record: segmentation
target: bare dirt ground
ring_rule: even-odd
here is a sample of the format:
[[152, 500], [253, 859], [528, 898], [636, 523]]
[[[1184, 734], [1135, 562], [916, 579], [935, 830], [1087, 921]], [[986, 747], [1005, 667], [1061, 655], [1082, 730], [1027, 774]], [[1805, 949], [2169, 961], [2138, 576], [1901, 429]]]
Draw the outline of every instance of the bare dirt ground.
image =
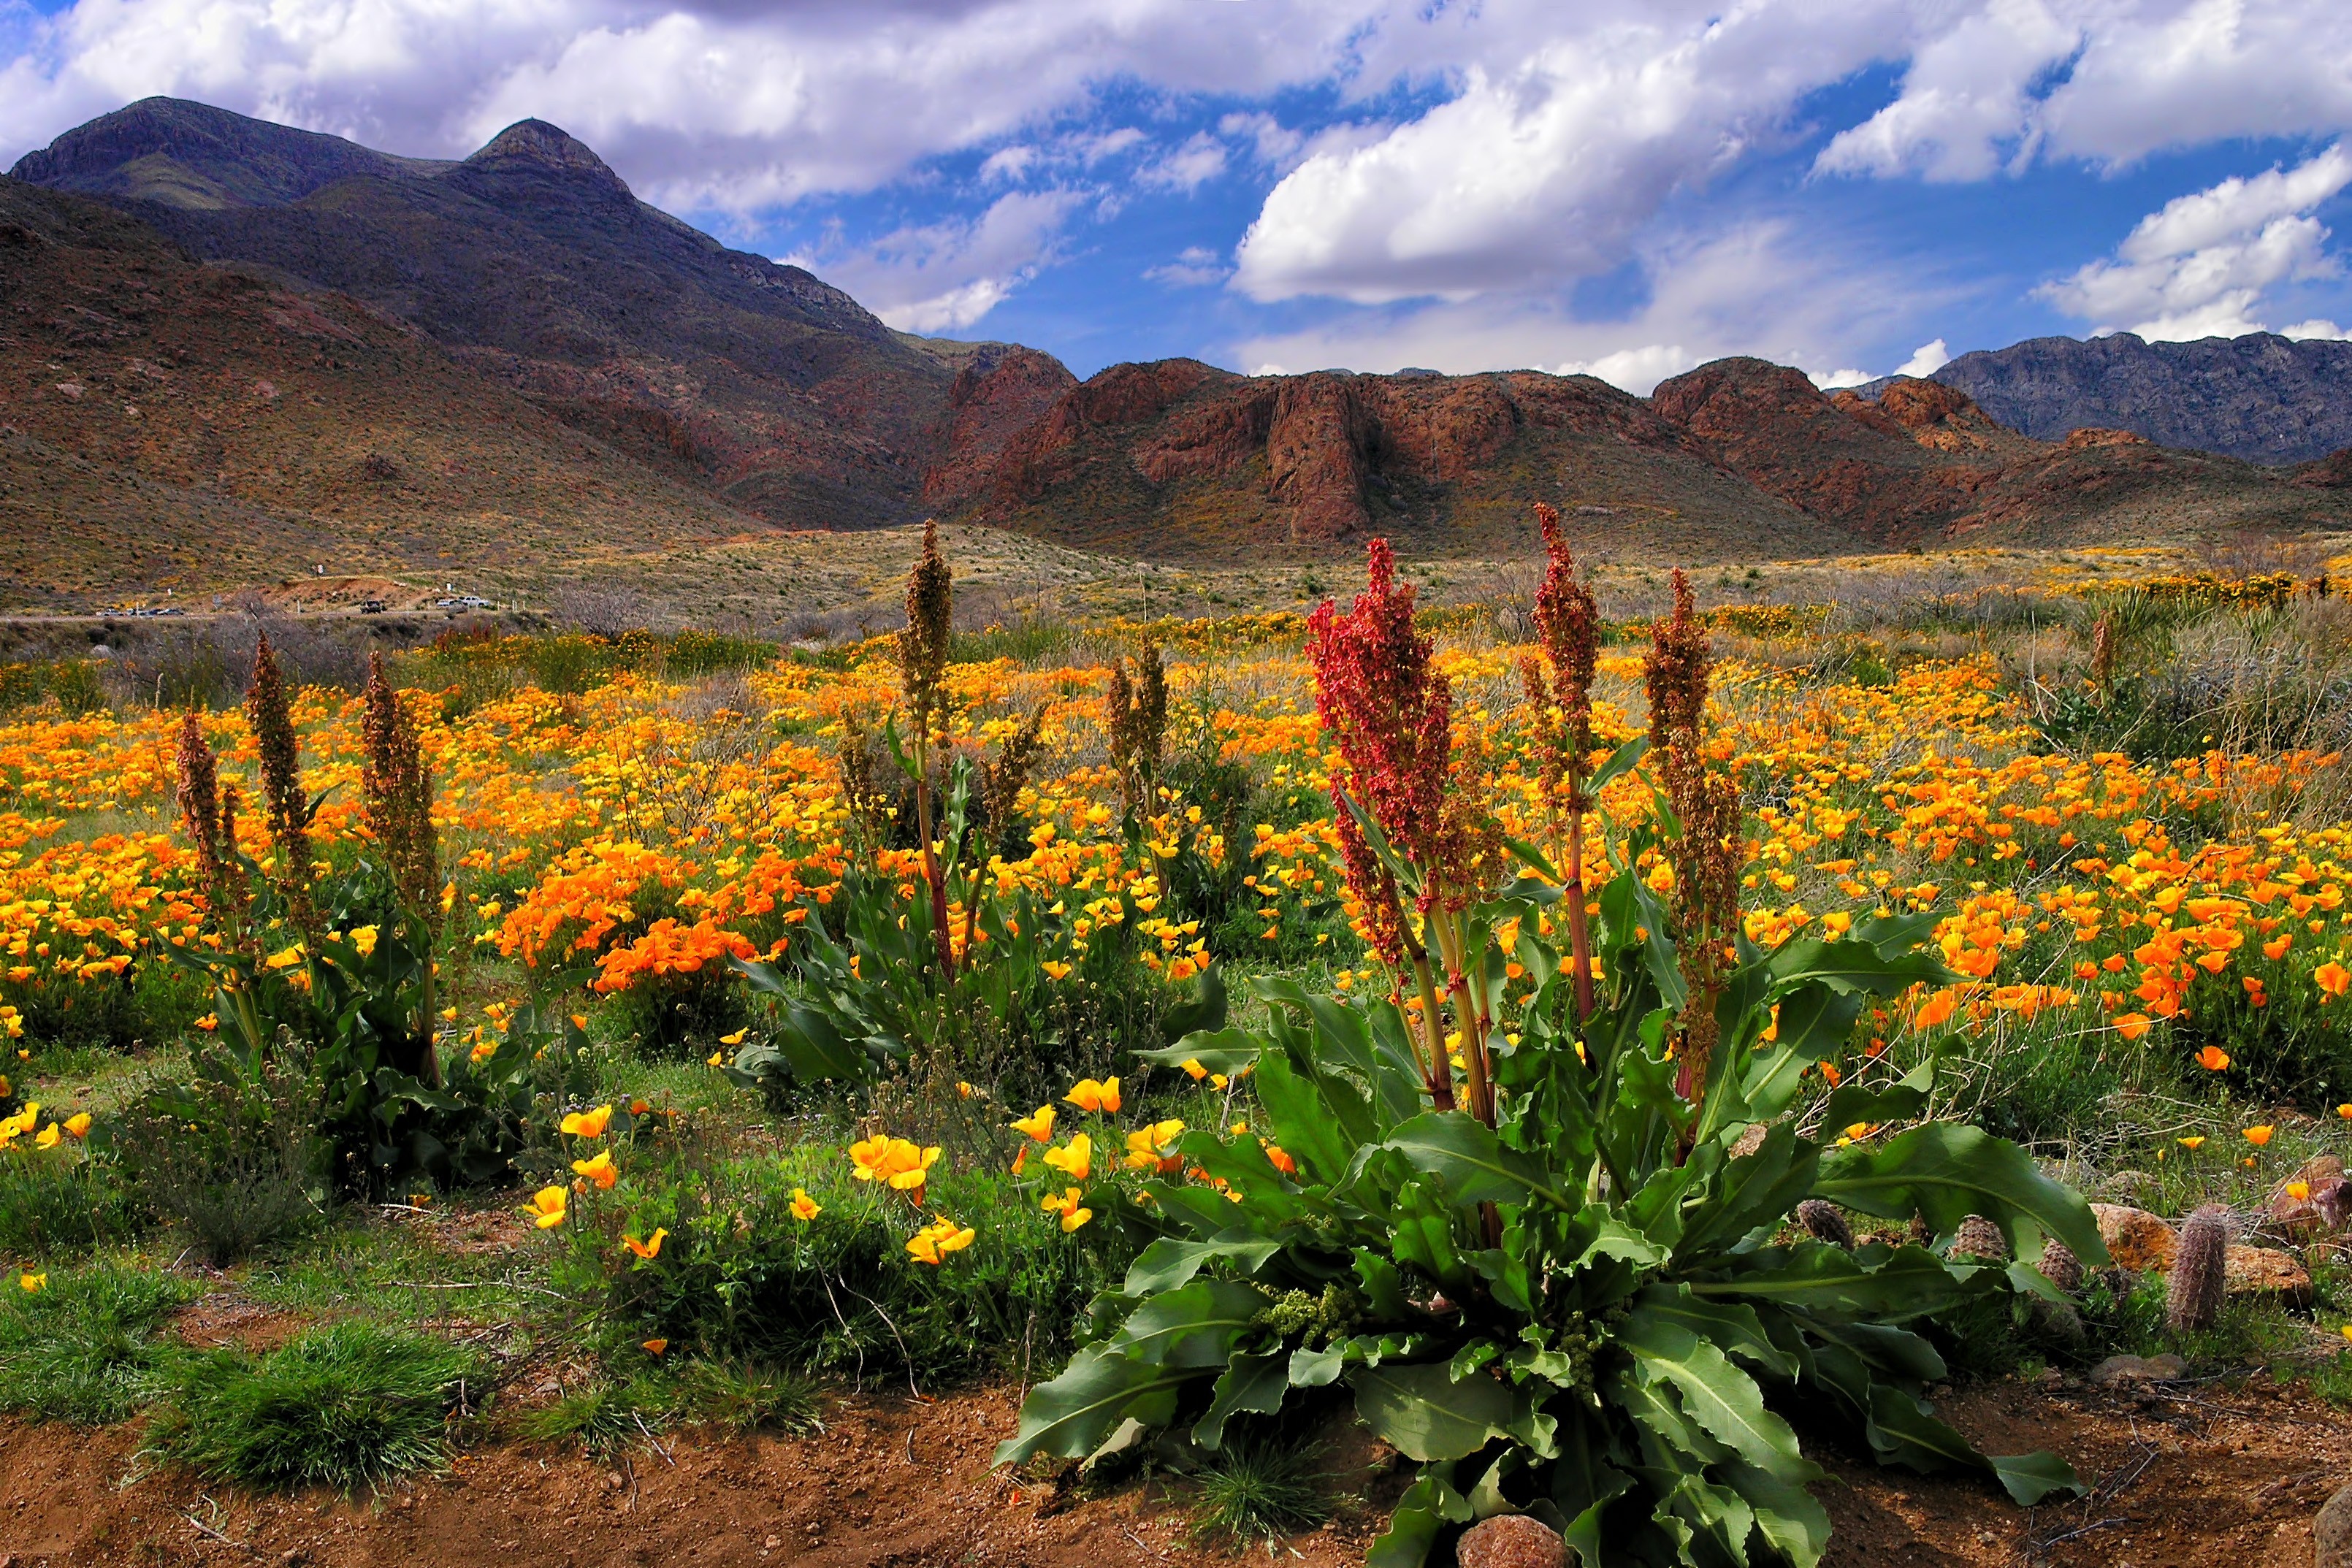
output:
[[[141, 1467], [135, 1428], [85, 1432], [58, 1425], [0, 1425], [0, 1568], [262, 1563], [341, 1568], [429, 1563], [457, 1568], [809, 1565], [813, 1568], [1070, 1568], [1240, 1561], [1227, 1551], [1192, 1541], [1181, 1483], [1134, 1482], [1098, 1495], [995, 1475], [988, 1455], [1013, 1426], [1018, 1389], [992, 1385], [924, 1401], [899, 1394], [834, 1403], [822, 1437], [710, 1442], [684, 1437], [605, 1463], [567, 1448], [499, 1445], [465, 1453], [448, 1474], [403, 1483], [383, 1498], [257, 1497]], [[1819, 1490], [1835, 1521], [1834, 1568], [2046, 1564], [2058, 1568], [2309, 1564], [2312, 1516], [2334, 1488], [2352, 1479], [2352, 1419], [2257, 1378], [2114, 1391], [2004, 1383], [1965, 1392], [1945, 1405], [1959, 1427], [1990, 1450], [2053, 1448], [2099, 1487], [2090, 1499], [2024, 1511], [1971, 1477], [1911, 1477], [1812, 1443], [1832, 1475]], [[1330, 1526], [1281, 1543], [1279, 1561], [1318, 1568], [1360, 1563], [1405, 1473], [1370, 1449], [1333, 1456], [1334, 1482], [1351, 1498]]]

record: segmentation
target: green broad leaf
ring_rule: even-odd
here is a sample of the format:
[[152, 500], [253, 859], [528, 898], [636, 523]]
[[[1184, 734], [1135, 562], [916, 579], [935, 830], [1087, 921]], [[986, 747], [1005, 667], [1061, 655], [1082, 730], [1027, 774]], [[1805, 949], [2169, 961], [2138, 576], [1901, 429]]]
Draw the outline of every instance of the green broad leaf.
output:
[[1633, 1354], [1645, 1380], [1671, 1385], [1693, 1420], [1749, 1463], [1798, 1484], [1818, 1478], [1819, 1469], [1801, 1458], [1794, 1435], [1786, 1423], [1765, 1408], [1760, 1390], [1749, 1375], [1732, 1364], [1715, 1343], [1682, 1324], [1638, 1312], [1618, 1327], [1615, 1341]]
[[[1227, 1022], [1229, 1000], [1222, 965], [1213, 964], [1192, 983], [1191, 994], [1171, 1006], [1160, 1020], [1162, 1039], [1173, 1045], [1195, 1034], [1223, 1030]], [[1034, 928], [1024, 923], [1024, 929]]]
[[1753, 1511], [1737, 1490], [1710, 1479], [1703, 1473], [1686, 1470], [1677, 1476], [1659, 1500], [1654, 1515], [1663, 1522], [1678, 1519], [1695, 1537], [1709, 1539], [1732, 1563], [1747, 1564], [1747, 1543], [1754, 1527]]
[[1139, 1059], [1152, 1064], [1181, 1069], [1188, 1061], [1197, 1063], [1204, 1072], [1231, 1075], [1241, 1070], [1255, 1067], [1265, 1043], [1245, 1030], [1234, 1027], [1189, 1034], [1169, 1047], [1134, 1052]]
[[1417, 1181], [1402, 1189], [1396, 1212], [1391, 1217], [1391, 1250], [1399, 1263], [1415, 1268], [1448, 1290], [1459, 1291], [1467, 1288], [1471, 1275], [1454, 1241], [1454, 1210], [1423, 1196]]
[[1600, 1383], [1606, 1400], [1635, 1422], [1652, 1468], [1670, 1470], [1718, 1462], [1731, 1457], [1733, 1451], [1710, 1435], [1687, 1415], [1670, 1384], [1649, 1381], [1627, 1363], [1604, 1375]]
[[1135, 1260], [1126, 1276], [1125, 1293], [1140, 1299], [1184, 1286], [1211, 1260], [1234, 1264], [1243, 1274], [1253, 1276], [1265, 1262], [1281, 1250], [1281, 1243], [1242, 1229], [1233, 1229], [1211, 1239], [1190, 1240], [1166, 1236], [1152, 1241]]
[[1610, 1505], [1632, 1488], [1633, 1479], [1608, 1462], [1591, 1423], [1580, 1415], [1569, 1423], [1559, 1441], [1560, 1453], [1552, 1467], [1550, 1500], [1564, 1520], [1563, 1538], [1577, 1553], [1582, 1568], [1601, 1568], [1603, 1560], [1600, 1521]]
[[1877, 1145], [1859, 1145], [1825, 1154], [1814, 1196], [1881, 1218], [1907, 1218], [1916, 1209], [1939, 1234], [1951, 1232], [1968, 1214], [1981, 1215], [2000, 1228], [2015, 1255], [2029, 1255], [2035, 1236], [2055, 1236], [2089, 1267], [2105, 1267], [2110, 1260], [2089, 1207], [2078, 1193], [2042, 1175], [2024, 1149], [1972, 1126], [1937, 1122], [1912, 1128]]
[[1774, 979], [1780, 987], [1818, 980], [1835, 988], [1882, 997], [1895, 995], [1916, 985], [1943, 985], [1957, 978], [1933, 950], [1925, 947], [1889, 954], [1872, 943], [1850, 938], [1826, 938], [1798, 936], [1774, 951], [1768, 961]]
[[1747, 1053], [1737, 1078], [1737, 1105], [1727, 1105], [1717, 1125], [1735, 1120], [1770, 1121], [1783, 1114], [1801, 1092], [1803, 1073], [1820, 1058], [1842, 1048], [1850, 1037], [1865, 998], [1858, 993], [1843, 993], [1825, 984], [1806, 984], [1780, 997], [1775, 1038]]
[[832, 1021], [821, 1013], [799, 1002], [787, 1002], [783, 1009], [783, 1026], [772, 1042], [792, 1067], [794, 1077], [807, 1083], [829, 1080], [861, 1081], [872, 1076], [873, 1061], [863, 1049], [844, 1039]]
[[2023, 1507], [2032, 1507], [2054, 1492], [2062, 1491], [2079, 1496], [2089, 1490], [2070, 1466], [2052, 1454], [2040, 1451], [2023, 1455], [1986, 1457], [1986, 1461], [2014, 1502]]
[[1898, 1464], [1924, 1474], [1951, 1467], [1981, 1468], [1984, 1458], [1960, 1434], [1935, 1416], [1928, 1402], [1885, 1383], [1874, 1383], [1870, 1390], [1868, 1436], [1882, 1462]]
[[1850, 1083], [1842, 1086], [1832, 1094], [1822, 1117], [1822, 1138], [1831, 1141], [1856, 1124], [1878, 1124], [1913, 1119], [1927, 1108], [1933, 1088], [1936, 1065], [1932, 1060], [1920, 1063], [1903, 1078], [1891, 1085], [1870, 1087]]
[[1364, 1568], [1422, 1568], [1439, 1534], [1447, 1523], [1468, 1523], [1475, 1517], [1467, 1500], [1450, 1482], [1451, 1465], [1425, 1466], [1420, 1478], [1402, 1494], [1391, 1514], [1389, 1528], [1369, 1549]]
[[1819, 1149], [1799, 1137], [1787, 1123], [1771, 1125], [1752, 1155], [1727, 1160], [1715, 1182], [1714, 1200], [1685, 1218], [1683, 1232], [1673, 1248], [1678, 1262], [1687, 1267], [1695, 1260], [1735, 1247], [1760, 1228], [1777, 1224], [1811, 1192], [1817, 1170]]
[[1354, 1254], [1354, 1268], [1364, 1293], [1377, 1320], [1393, 1321], [1402, 1317], [1406, 1310], [1402, 1277], [1395, 1264], [1377, 1252], [1367, 1249], [1359, 1249]]
[[1679, 1325], [1713, 1343], [1728, 1355], [1735, 1356], [1784, 1379], [1794, 1379], [1799, 1370], [1796, 1358], [1771, 1341], [1754, 1308], [1742, 1303], [1707, 1301], [1692, 1296], [1686, 1285], [1661, 1283], [1650, 1286], [1635, 1298], [1633, 1312]]
[[2067, 1464], [2044, 1451], [2020, 1456], [1985, 1456], [1934, 1415], [1927, 1403], [1884, 1384], [1872, 1390], [1869, 1435], [1883, 1461], [1897, 1463], [1923, 1472], [1953, 1466], [1990, 1471], [2020, 1506], [2032, 1506], [2057, 1490], [2081, 1494], [2088, 1490]]
[[1733, 1463], [1719, 1467], [1717, 1474], [1745, 1499], [1753, 1512], [1755, 1529], [1791, 1568], [1815, 1568], [1826, 1550], [1832, 1530], [1826, 1511], [1803, 1487], [1784, 1480], [1766, 1471], [1744, 1464]]
[[997, 1446], [992, 1463], [1015, 1466], [1041, 1454], [1077, 1460], [1092, 1453], [1121, 1421], [1131, 1416], [1148, 1426], [1164, 1426], [1173, 1418], [1181, 1387], [1203, 1375], [1200, 1369], [1149, 1364], [1124, 1354], [1115, 1346], [1105, 1343], [1080, 1351], [1059, 1376], [1033, 1389], [1024, 1402], [1016, 1435]]
[[1900, 1322], [1941, 1312], [1984, 1292], [1990, 1287], [1989, 1270], [1956, 1270], [1925, 1249], [1864, 1246], [1853, 1252], [1824, 1243], [1802, 1242], [1789, 1246], [1766, 1248], [1726, 1258], [1709, 1276], [1687, 1281], [1689, 1291], [1703, 1299], [1739, 1299], [1765, 1301], [1838, 1318], [1869, 1317], [1883, 1322]]
[[1570, 1211], [1578, 1207], [1559, 1190], [1553, 1174], [1533, 1156], [1503, 1145], [1493, 1131], [1464, 1112], [1427, 1112], [1399, 1126], [1382, 1146], [1402, 1153], [1413, 1167], [1444, 1181], [1449, 1199], [1463, 1206], [1491, 1202], [1522, 1205], [1539, 1200]]
[[1563, 875], [1538, 848], [1526, 841], [1507, 836], [1503, 840], [1504, 846], [1523, 864], [1536, 872], [1556, 889], [1565, 882]]
[[1319, 1349], [1313, 1349], [1302, 1344], [1294, 1350], [1290, 1358], [1287, 1375], [1290, 1385], [1299, 1387], [1325, 1386], [1336, 1381], [1347, 1360], [1345, 1343], [1337, 1343]]
[[[1807, 1326], [1824, 1341], [1832, 1342], [1860, 1363], [1865, 1379], [1873, 1373], [1920, 1386], [1944, 1381], [1949, 1374], [1946, 1363], [1931, 1343], [1918, 1333], [1883, 1322], [1842, 1323], [1810, 1318]], [[1866, 1387], [1856, 1405], [1866, 1405]], [[1817, 1355], [1828, 1346], [1818, 1346]]]
[[1199, 1277], [1188, 1284], [1147, 1300], [1131, 1313], [1109, 1344], [1121, 1354], [1146, 1364], [1198, 1368], [1224, 1364], [1234, 1346], [1268, 1303], [1267, 1294], [1248, 1284]]
[[1493, 1439], [1508, 1437], [1516, 1406], [1510, 1390], [1498, 1381], [1483, 1374], [1454, 1384], [1444, 1364], [1418, 1364], [1360, 1369], [1350, 1377], [1358, 1412], [1376, 1434], [1409, 1458], [1422, 1461], [1460, 1458], [1478, 1451]]
[[1278, 1145], [1298, 1161], [1302, 1178], [1328, 1186], [1345, 1175], [1357, 1149], [1372, 1138], [1371, 1113], [1360, 1094], [1342, 1080], [1327, 1080], [1319, 1084], [1299, 1076], [1284, 1055], [1269, 1051], [1261, 1058], [1255, 1082], [1267, 1130]]
[[1287, 1367], [1288, 1357], [1279, 1350], [1260, 1354], [1244, 1353], [1234, 1355], [1215, 1385], [1212, 1406], [1192, 1431], [1194, 1443], [1213, 1451], [1220, 1448], [1224, 1422], [1235, 1413], [1278, 1414], [1291, 1384]]
[[1645, 757], [1651, 744], [1647, 736], [1637, 736], [1621, 744], [1594, 773], [1584, 786], [1587, 795], [1596, 795], [1606, 786], [1631, 773]]
[[1662, 1267], [1671, 1257], [1671, 1249], [1655, 1242], [1612, 1215], [1601, 1218], [1595, 1236], [1568, 1268], [1571, 1273], [1581, 1270], [1601, 1258], [1612, 1258], [1641, 1269]]

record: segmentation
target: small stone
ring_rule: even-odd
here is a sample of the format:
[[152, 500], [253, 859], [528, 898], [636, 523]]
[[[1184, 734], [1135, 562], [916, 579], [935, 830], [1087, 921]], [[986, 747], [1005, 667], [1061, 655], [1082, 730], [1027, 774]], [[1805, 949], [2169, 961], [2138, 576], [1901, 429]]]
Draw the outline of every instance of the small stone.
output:
[[625, 1484], [625, 1478], [618, 1470], [607, 1472], [606, 1483], [609, 1490], [622, 1490]]
[[2352, 1485], [2337, 1490], [2319, 1511], [2314, 1521], [2315, 1568], [2352, 1568]]
[[763, 1545], [766, 1550], [772, 1551], [780, 1548], [782, 1543], [780, 1536], [771, 1534], [765, 1538]]
[[2305, 1268], [2291, 1254], [2274, 1249], [2233, 1244], [2226, 1249], [2224, 1266], [2224, 1293], [2231, 1297], [2276, 1295], [2288, 1306], [2307, 1306], [2312, 1297], [2312, 1281]]
[[2186, 1364], [2179, 1356], [2168, 1353], [2150, 1358], [2124, 1354], [2110, 1356], [2095, 1366], [2088, 1375], [2088, 1382], [2094, 1386], [2113, 1386], [2120, 1384], [2167, 1381], [2179, 1377], [2185, 1373]]
[[2090, 1207], [2115, 1266], [2138, 1272], [2169, 1272], [2178, 1249], [2178, 1238], [2172, 1228], [2160, 1218], [2144, 1210], [2118, 1205], [2094, 1203]]
[[1503, 1514], [1481, 1521], [1464, 1533], [1456, 1544], [1456, 1557], [1461, 1568], [1565, 1568], [1569, 1552], [1562, 1536], [1541, 1521], [1525, 1514]]

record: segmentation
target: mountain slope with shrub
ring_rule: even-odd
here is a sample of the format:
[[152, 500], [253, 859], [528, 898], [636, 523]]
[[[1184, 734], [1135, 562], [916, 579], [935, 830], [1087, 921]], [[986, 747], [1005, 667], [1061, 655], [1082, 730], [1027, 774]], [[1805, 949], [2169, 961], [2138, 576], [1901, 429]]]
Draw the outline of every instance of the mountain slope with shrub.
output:
[[461, 162], [405, 159], [194, 103], [151, 98], [83, 126], [18, 162], [16, 177], [121, 204], [205, 259], [252, 263], [351, 295], [422, 330], [561, 419], [745, 510], [794, 527], [841, 527], [912, 520], [920, 511], [923, 469], [944, 440], [959, 355], [985, 369], [1003, 345], [929, 346], [892, 331], [854, 299], [803, 270], [732, 249], [643, 202], [585, 145], [541, 120], [520, 121]]
[[143, 224], [92, 201], [0, 180], [0, 579], [16, 606], [73, 609], [129, 590], [173, 586], [182, 593], [308, 574], [315, 563], [337, 571], [517, 569], [587, 546], [646, 549], [758, 529], [763, 524], [551, 417], [528, 399], [478, 375], [429, 340], [355, 300], [240, 267], [203, 266]]

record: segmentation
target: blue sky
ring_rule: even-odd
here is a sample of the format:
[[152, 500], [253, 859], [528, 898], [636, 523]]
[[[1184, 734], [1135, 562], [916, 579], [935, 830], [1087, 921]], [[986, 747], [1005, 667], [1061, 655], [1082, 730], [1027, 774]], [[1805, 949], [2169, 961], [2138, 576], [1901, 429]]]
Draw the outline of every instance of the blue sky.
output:
[[2342, 335], [2352, 300], [2336, 236], [2352, 204], [2352, 7], [2307, 0], [717, 0], [667, 6], [620, 0], [0, 0], [0, 162], [138, 96], [170, 92], [416, 154], [460, 155], [525, 114], [556, 121], [597, 148], [641, 194], [742, 246], [800, 261], [912, 330], [1019, 340], [1055, 352], [1082, 375], [1118, 361], [1188, 353], [1236, 370], [1589, 368], [1634, 390], [1718, 354], [1753, 352], [1841, 382], [2046, 333]]

